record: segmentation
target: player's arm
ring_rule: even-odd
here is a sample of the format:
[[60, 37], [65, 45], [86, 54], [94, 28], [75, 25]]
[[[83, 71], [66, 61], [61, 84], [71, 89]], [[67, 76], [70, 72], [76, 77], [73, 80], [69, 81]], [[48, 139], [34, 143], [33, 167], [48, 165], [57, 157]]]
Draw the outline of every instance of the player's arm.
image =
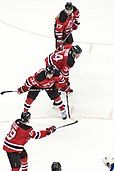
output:
[[17, 92], [18, 90], [18, 94], [21, 94], [29, 90], [31, 86], [35, 85], [35, 81], [34, 76], [29, 76], [31, 77], [27, 78], [24, 84], [24, 85], [19, 88], [18, 88]]
[[52, 127], [47, 128], [44, 130], [42, 130], [38, 132], [35, 132], [32, 128], [29, 132], [30, 138], [39, 139], [40, 139], [47, 136], [48, 135], [49, 135], [54, 132], [56, 131], [56, 127], [54, 126], [50, 126]]
[[62, 75], [63, 75], [66, 82], [70, 81], [69, 80], [69, 67], [67, 66], [63, 66], [61, 70]]
[[54, 73], [55, 79], [55, 85], [57, 88], [58, 89], [62, 89], [64, 87], [65, 81], [64, 77], [63, 76], [58, 69], [57, 71], [56, 69], [55, 75]]
[[79, 15], [79, 11], [74, 5], [73, 14], [74, 12], [74, 17], [73, 30], [76, 30], [80, 24], [79, 20], [80, 14]]
[[70, 86], [69, 85], [65, 80], [62, 74], [60, 73], [55, 84], [56, 87], [62, 91], [69, 92]]

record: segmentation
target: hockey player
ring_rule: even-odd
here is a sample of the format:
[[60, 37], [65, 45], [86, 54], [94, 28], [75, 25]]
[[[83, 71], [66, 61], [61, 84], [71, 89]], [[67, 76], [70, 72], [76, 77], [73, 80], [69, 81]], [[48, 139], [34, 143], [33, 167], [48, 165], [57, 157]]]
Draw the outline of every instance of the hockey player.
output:
[[56, 43], [56, 48], [61, 49], [62, 49], [63, 45], [70, 46], [72, 45], [73, 41], [72, 31], [77, 29], [79, 24], [80, 24], [78, 20], [79, 20], [79, 10], [74, 6], [73, 6], [71, 2], [67, 2], [65, 5], [65, 9], [60, 12], [56, 18], [55, 21], [54, 31]]
[[24, 145], [27, 143], [30, 138], [39, 139], [47, 136], [54, 132], [56, 129], [56, 127], [54, 126], [49, 127], [51, 128], [46, 128], [45, 130], [37, 131], [39, 132], [34, 131], [32, 127], [27, 124], [29, 123], [31, 116], [32, 115], [28, 112], [24, 113], [24, 111], [21, 115], [21, 119], [17, 119], [11, 126], [11, 130], [10, 131], [5, 138], [4, 144], [3, 146], [3, 150], [5, 150], [7, 154], [12, 170], [10, 171], [20, 171], [20, 169], [22, 169], [21, 171], [28, 171], [28, 156], [26, 150], [24, 149]]
[[103, 163], [111, 170], [109, 171], [114, 171], [114, 158], [113, 158], [109, 156], [110, 157], [106, 157], [103, 159]]
[[53, 162], [51, 167], [51, 171], [62, 171], [61, 164], [58, 162]]
[[28, 91], [28, 93], [27, 97], [25, 101], [24, 108], [24, 112], [27, 112], [30, 108], [32, 103], [36, 98], [41, 90], [45, 90], [52, 101], [53, 100], [54, 100], [54, 104], [59, 107], [61, 113], [62, 119], [66, 119], [67, 117], [66, 113], [65, 106], [62, 101], [59, 92], [58, 94], [58, 89], [62, 89], [64, 91], [69, 91], [69, 85], [68, 87], [64, 79], [64, 78], [58, 69], [56, 69], [52, 66], [47, 66], [44, 70], [44, 68], [41, 69], [32, 76], [31, 75], [28, 79], [27, 77], [25, 84], [22, 87], [18, 88], [18, 94], [24, 93], [24, 92]]
[[[70, 86], [69, 76], [69, 72], [70, 68], [72, 68], [73, 67], [75, 63], [75, 59], [77, 59], [80, 55], [82, 52], [82, 50], [79, 45], [75, 45], [77, 46], [72, 46], [69, 50], [69, 48], [61, 50], [62, 51], [57, 50], [53, 53], [48, 56], [45, 60], [46, 64], [46, 66], [51, 65], [52, 65], [60, 70], [62, 74], [63, 75], [65, 80], [68, 86], [69, 84]], [[71, 93], [73, 91], [70, 87], [68, 92], [67, 90], [68, 93]]]

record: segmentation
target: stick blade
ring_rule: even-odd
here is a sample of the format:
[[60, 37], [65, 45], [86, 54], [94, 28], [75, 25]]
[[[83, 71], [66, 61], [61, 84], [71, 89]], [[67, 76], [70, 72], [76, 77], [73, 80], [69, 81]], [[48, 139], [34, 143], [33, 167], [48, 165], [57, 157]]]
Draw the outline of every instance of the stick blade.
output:
[[9, 90], [11, 91], [4, 91], [0, 92], [1, 96], [2, 95], [6, 93], [16, 92], [18, 91], [13, 91]]
[[1, 91], [3, 92], [0, 92], [1, 96], [2, 95], [7, 92], [5, 91]]

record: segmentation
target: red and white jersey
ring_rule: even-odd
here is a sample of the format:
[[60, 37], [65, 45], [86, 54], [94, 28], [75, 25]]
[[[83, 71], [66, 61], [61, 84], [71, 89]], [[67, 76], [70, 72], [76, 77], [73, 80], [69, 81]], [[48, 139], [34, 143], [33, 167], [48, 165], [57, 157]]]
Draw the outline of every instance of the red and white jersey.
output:
[[4, 143], [3, 148], [6, 152], [19, 152], [23, 151], [24, 146], [28, 141], [31, 138], [36, 138], [34, 139], [40, 138], [38, 139], [45, 137], [46, 135], [46, 131], [40, 131], [38, 132], [34, 131], [32, 127], [28, 125], [23, 124], [20, 119], [18, 119], [12, 124], [11, 128], [10, 132], [9, 132], [5, 138], [5, 139]]
[[74, 20], [78, 21], [79, 17], [79, 10], [75, 7], [73, 7], [73, 11], [71, 15], [67, 15], [65, 11], [66, 10], [61, 11], [57, 17], [56, 16], [55, 23], [55, 34], [57, 39], [64, 39], [63, 35], [64, 37], [64, 35], [68, 35], [72, 32], [73, 28]]
[[49, 89], [54, 85], [59, 89], [61, 89], [66, 86], [65, 80], [63, 76], [60, 72], [60, 71], [56, 69], [54, 74], [53, 75], [50, 79], [46, 77], [45, 70], [43, 67], [42, 69], [41, 69], [32, 76], [30, 76], [30, 77], [26, 79], [26, 81], [24, 85], [18, 89], [18, 91], [20, 94], [27, 91], [33, 86], [34, 86], [39, 89]]
[[[75, 63], [74, 58], [70, 57], [69, 53], [68, 55], [70, 49], [64, 49], [60, 51], [59, 50], [55, 50], [55, 52], [51, 54], [45, 59], [46, 65], [46, 66], [51, 65], [52, 65], [61, 71], [62, 75], [64, 76], [65, 80], [67, 80], [69, 76], [69, 71], [70, 69], [74, 64]], [[70, 64], [71, 63], [73, 64]]]

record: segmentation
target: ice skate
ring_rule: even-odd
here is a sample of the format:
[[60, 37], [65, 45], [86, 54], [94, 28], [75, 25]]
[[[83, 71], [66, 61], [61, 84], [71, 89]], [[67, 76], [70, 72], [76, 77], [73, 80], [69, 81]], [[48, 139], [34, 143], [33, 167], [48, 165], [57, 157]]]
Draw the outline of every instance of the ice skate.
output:
[[61, 115], [63, 120], [67, 119], [67, 115], [65, 110], [63, 111], [61, 111]]

